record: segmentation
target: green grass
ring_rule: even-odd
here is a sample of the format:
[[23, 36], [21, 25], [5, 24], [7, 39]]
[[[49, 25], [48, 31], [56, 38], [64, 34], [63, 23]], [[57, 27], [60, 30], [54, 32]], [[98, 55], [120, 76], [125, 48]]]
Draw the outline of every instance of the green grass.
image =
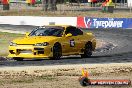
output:
[[4, 32], [0, 32], [0, 56], [7, 56], [8, 54], [8, 47], [10, 42], [14, 39], [19, 37], [23, 37], [25, 35], [21, 34], [10, 33]]

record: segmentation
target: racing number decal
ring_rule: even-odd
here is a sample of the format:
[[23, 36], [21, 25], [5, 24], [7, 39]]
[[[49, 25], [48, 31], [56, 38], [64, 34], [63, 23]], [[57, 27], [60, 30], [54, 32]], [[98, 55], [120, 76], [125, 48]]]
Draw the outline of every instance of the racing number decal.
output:
[[75, 42], [73, 38], [71, 41], [70, 39], [70, 47], [74, 47], [75, 46]]

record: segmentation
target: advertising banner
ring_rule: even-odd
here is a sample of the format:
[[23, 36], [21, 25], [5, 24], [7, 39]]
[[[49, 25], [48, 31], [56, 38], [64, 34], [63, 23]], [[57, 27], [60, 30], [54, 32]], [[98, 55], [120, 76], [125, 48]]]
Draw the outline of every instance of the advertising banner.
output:
[[126, 29], [127, 28], [132, 28], [132, 18], [97, 18], [83, 17], [78, 17], [77, 20], [77, 25], [78, 27], [87, 28], [122, 28]]

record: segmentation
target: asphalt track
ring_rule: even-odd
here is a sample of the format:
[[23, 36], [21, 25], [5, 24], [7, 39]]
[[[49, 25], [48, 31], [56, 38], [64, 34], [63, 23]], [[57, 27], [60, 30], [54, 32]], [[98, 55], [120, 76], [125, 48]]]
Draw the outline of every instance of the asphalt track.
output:
[[[107, 42], [107, 45], [106, 45], [101, 48], [96, 49], [96, 50], [91, 58], [82, 58], [79, 56], [74, 56], [64, 57], [60, 60], [32, 60], [18, 61], [10, 60], [0, 61], [0, 66], [35, 66], [52, 65], [60, 65], [77, 64], [83, 64], [92, 63], [90, 64], [99, 63], [121, 63], [132, 62], [132, 29], [83, 29], [87, 32], [90, 31], [94, 33], [97, 39], [103, 40], [103, 41]], [[20, 26], [4, 25], [0, 25], [0, 29], [16, 30], [19, 31], [31, 31], [33, 28], [37, 28], [33, 26]]]

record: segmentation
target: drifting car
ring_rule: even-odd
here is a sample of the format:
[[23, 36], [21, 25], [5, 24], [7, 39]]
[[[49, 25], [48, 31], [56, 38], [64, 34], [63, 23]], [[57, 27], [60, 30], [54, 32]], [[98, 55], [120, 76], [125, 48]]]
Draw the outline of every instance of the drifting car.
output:
[[12, 58], [15, 60], [20, 61], [24, 59], [34, 59], [32, 58], [39, 59], [55, 59], [60, 59], [62, 55], [63, 56], [76, 55], [81, 55], [81, 57], [86, 58], [84, 57], [89, 57], [92, 55], [92, 51], [94, 51], [96, 46], [96, 40], [93, 34], [89, 32], [89, 33], [84, 32], [79, 28], [73, 26], [67, 25], [60, 26], [54, 25], [49, 25], [47, 26], [42, 26], [35, 29], [30, 33], [26, 33], [26, 35], [24, 38], [20, 38], [16, 39], [11, 42], [10, 41], [9, 49], [9, 53], [8, 57]]

